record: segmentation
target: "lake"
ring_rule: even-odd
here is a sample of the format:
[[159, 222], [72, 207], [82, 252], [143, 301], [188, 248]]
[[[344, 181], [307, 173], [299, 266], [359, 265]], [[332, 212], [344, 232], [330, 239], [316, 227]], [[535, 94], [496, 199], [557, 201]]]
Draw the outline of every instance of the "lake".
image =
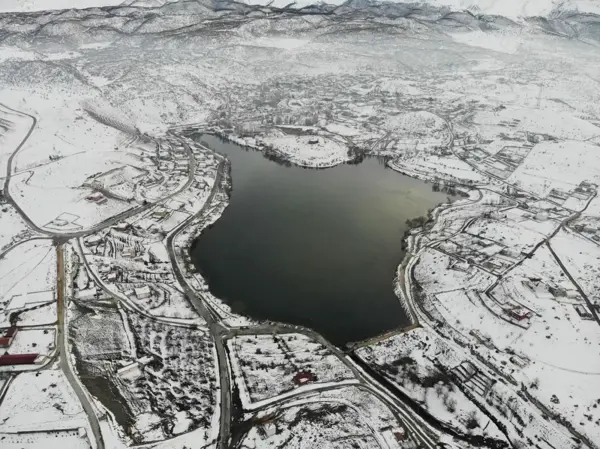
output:
[[447, 194], [433, 191], [430, 184], [400, 174], [386, 167], [379, 158], [367, 158], [358, 165], [346, 164], [322, 170], [285, 166], [267, 159], [260, 153], [209, 135], [195, 135], [195, 139], [230, 159], [233, 190], [229, 204], [221, 218], [194, 241], [191, 250], [192, 261], [207, 281], [211, 292], [238, 311], [250, 317], [308, 326], [338, 345], [371, 337], [410, 322], [392, 288], [396, 269], [403, 258], [402, 239], [407, 228], [406, 220], [427, 214], [428, 210], [447, 200]]

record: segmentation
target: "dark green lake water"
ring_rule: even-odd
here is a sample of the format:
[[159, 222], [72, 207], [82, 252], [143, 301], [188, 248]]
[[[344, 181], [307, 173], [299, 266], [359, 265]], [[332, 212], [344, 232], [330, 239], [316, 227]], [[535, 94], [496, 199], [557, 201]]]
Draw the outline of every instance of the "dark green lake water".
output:
[[212, 149], [226, 155], [231, 162], [233, 189], [230, 204], [217, 222], [196, 239], [191, 249], [192, 261], [207, 281], [213, 294], [232, 306], [234, 310], [252, 317], [308, 326], [338, 345], [371, 337], [410, 322], [393, 291], [394, 272], [404, 256], [401, 247], [407, 219], [425, 215], [429, 209], [446, 200], [447, 194], [432, 191], [431, 185], [405, 176], [385, 167], [378, 159], [369, 158], [357, 165], [342, 165], [324, 170], [305, 169], [280, 165], [265, 158], [260, 152], [248, 150], [213, 136], [204, 135], [195, 137]]

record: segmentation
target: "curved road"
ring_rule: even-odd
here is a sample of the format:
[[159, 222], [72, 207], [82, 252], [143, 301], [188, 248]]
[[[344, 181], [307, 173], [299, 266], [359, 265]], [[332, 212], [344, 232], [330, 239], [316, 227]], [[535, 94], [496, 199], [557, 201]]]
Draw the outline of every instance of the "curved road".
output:
[[219, 190], [225, 164], [223, 159], [217, 170], [217, 175], [211, 192], [200, 211], [183, 222], [173, 230], [167, 238], [167, 248], [175, 276], [186, 297], [198, 314], [204, 318], [214, 339], [217, 356], [217, 361], [219, 372], [221, 398], [220, 399], [220, 429], [217, 444], [217, 449], [228, 449], [231, 431], [231, 383], [226, 351], [221, 335], [223, 327], [217, 314], [207, 306], [207, 302], [196, 293], [187, 283], [179, 265], [174, 247], [174, 241], [178, 234], [196, 219], [204, 214], [211, 204], [215, 194]]

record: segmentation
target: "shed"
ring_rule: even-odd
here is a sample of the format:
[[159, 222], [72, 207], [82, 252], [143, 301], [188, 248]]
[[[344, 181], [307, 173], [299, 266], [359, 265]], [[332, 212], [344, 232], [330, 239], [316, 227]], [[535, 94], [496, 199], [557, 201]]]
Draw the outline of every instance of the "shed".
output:
[[88, 288], [90, 289], [85, 289], [77, 291], [75, 295], [75, 298], [79, 300], [90, 300], [95, 298], [97, 292], [95, 288]]
[[298, 386], [304, 385], [304, 384], [315, 381], [317, 379], [315, 374], [309, 371], [302, 371], [297, 373], [296, 373], [293, 378], [293, 382]]
[[21, 365], [34, 364], [39, 355], [40, 354], [34, 353], [28, 354], [5, 354], [0, 356], [0, 366], [15, 365]]
[[0, 337], [0, 347], [1, 347], [5, 348], [10, 346], [12, 342], [18, 331], [18, 329], [16, 326], [12, 326], [4, 330], [2, 337]]
[[135, 288], [134, 290], [136, 295], [138, 299], [144, 299], [150, 297], [151, 293], [150, 287], [148, 286], [143, 286], [145, 287]]

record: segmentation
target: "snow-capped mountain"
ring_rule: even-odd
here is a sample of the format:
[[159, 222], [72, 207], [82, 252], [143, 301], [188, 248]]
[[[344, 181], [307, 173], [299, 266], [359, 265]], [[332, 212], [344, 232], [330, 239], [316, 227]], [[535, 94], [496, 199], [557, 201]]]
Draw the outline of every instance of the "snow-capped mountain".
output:
[[[565, 12], [576, 12], [600, 14], [600, 3], [596, 0], [420, 0], [416, 1], [404, 0], [388, 0], [389, 3], [401, 3], [424, 4], [436, 7], [444, 7], [459, 11], [467, 10], [474, 14], [498, 15], [513, 19], [536, 16], [547, 17]], [[0, 4], [0, 12], [26, 12], [63, 9], [81, 9], [95, 7], [126, 5], [142, 7], [155, 7], [178, 2], [192, 2], [196, 0], [3, 0]], [[359, 8], [367, 4], [371, 6], [378, 2], [367, 0], [329, 0], [325, 1], [303, 0], [239, 0], [240, 4], [268, 6], [279, 8], [287, 7], [294, 8], [301, 8], [316, 4], [341, 5], [347, 2]], [[223, 1], [213, 1], [213, 4], [223, 5]]]

